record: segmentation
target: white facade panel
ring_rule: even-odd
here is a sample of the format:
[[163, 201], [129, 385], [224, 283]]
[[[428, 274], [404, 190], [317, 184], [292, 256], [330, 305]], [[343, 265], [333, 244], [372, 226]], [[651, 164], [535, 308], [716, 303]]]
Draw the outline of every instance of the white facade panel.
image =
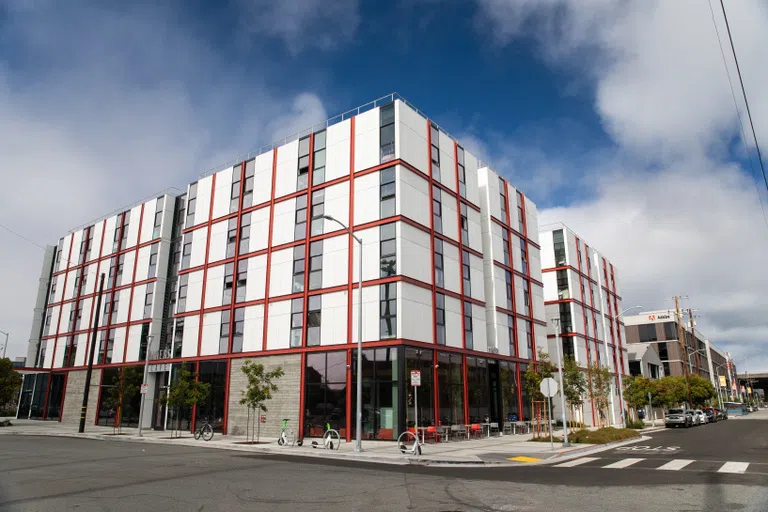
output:
[[532, 354], [531, 354], [527, 344], [526, 325], [526, 321], [521, 319], [517, 319], [518, 347], [518, 357], [525, 359], [531, 359]]
[[538, 244], [539, 243], [538, 214], [536, 206], [529, 198], [525, 197], [524, 203], [525, 207], [526, 221], [527, 237], [534, 242]]
[[349, 240], [348, 233], [342, 234], [344, 235], [323, 239], [323, 252], [322, 287], [327, 288], [337, 286], [348, 283], [348, 253], [347, 248]]
[[[379, 286], [366, 286], [363, 290], [363, 342], [372, 341], [378, 341], [380, 337], [379, 312], [379, 297], [380, 295]], [[353, 326], [352, 330], [353, 334], [353, 340], [357, 342], [358, 324], [358, 317], [359, 291], [353, 290]], [[400, 296], [398, 288], [398, 309], [400, 305], [399, 298]], [[368, 321], [375, 318], [375, 321]], [[400, 332], [398, 329], [398, 338]]]
[[427, 138], [427, 121], [415, 111], [400, 101], [397, 101], [395, 107], [396, 111], [397, 129], [396, 137], [397, 155], [398, 157], [426, 174], [429, 174], [429, 150]]
[[246, 293], [246, 301], [260, 300], [265, 298], [266, 274], [266, 269], [267, 255], [260, 255], [248, 259]]
[[[144, 299], [145, 301], [146, 289], [147, 285], [140, 285], [133, 288], [134, 297], [131, 306], [130, 316], [130, 320], [133, 321], [143, 319]], [[126, 310], [128, 305], [126, 303]]]
[[197, 182], [197, 187], [195, 207], [194, 226], [209, 220], [211, 201], [213, 175], [208, 177], [202, 178]]
[[489, 343], [486, 335], [487, 331], [486, 326], [486, 321], [485, 308], [473, 304], [472, 307], [473, 329], [473, 346], [475, 350], [484, 351], [488, 351], [490, 347], [493, 347], [493, 343]]
[[465, 149], [465, 163], [464, 161], [465, 169], [466, 199], [472, 203], [479, 206], [480, 204], [480, 193], [477, 166], [477, 158]]
[[142, 328], [141, 325], [134, 325], [128, 330], [127, 337], [128, 337], [127, 342], [126, 351], [124, 359], [125, 362], [133, 362], [139, 360], [139, 356], [141, 341], [141, 332]]
[[56, 340], [57, 339], [53, 338], [42, 342], [46, 344], [46, 348], [44, 360], [43, 364], [43, 368], [52, 368], [54, 347], [56, 347]]
[[228, 241], [228, 221], [225, 220], [211, 225], [211, 230], [208, 261], [210, 263], [216, 262], [226, 258], [226, 252]]
[[[264, 207], [251, 212], [251, 219], [250, 238], [248, 242], [248, 253], [267, 249], [268, 245], [270, 208]], [[293, 233], [292, 228], [290, 233]]]
[[[365, 281], [380, 278], [381, 271], [380, 268], [380, 227], [375, 227], [355, 232], [357, 237], [361, 237], [364, 245], [363, 262], [363, 280]], [[353, 251], [353, 280], [357, 281], [359, 274], [359, 244], [355, 241]], [[400, 268], [400, 262], [398, 262], [398, 268]]]
[[141, 231], [139, 235], [139, 243], [151, 241], [154, 228], [154, 216], [156, 212], [157, 203], [157, 199], [152, 199], [144, 204], [141, 226]]
[[470, 272], [471, 294], [465, 289], [464, 294], [469, 296], [476, 300], [485, 301], [485, 296], [483, 266], [483, 260], [475, 255], [471, 254], [469, 255], [470, 267]]
[[[218, 265], [207, 269], [205, 292], [204, 307], [205, 308], [217, 307], [222, 305], [224, 284], [225, 265]], [[235, 291], [233, 287], [232, 292], [233, 301], [234, 299]]]
[[129, 305], [130, 301], [130, 297], [131, 289], [123, 289], [115, 292], [116, 296], [119, 297], [119, 306], [117, 312], [117, 317], [115, 322], [112, 323], [120, 324], [128, 321]]
[[[194, 268], [205, 263], [208, 226], [194, 230], [192, 233], [192, 243], [189, 268]], [[188, 235], [185, 235], [185, 240]]]
[[207, 313], [203, 314], [202, 339], [200, 350], [200, 356], [219, 354], [219, 345], [221, 322], [221, 314], [220, 310], [215, 312]]
[[202, 293], [202, 289], [203, 271], [201, 270], [188, 274], [188, 285], [185, 311], [199, 310], [201, 305]]
[[351, 120], [346, 120], [329, 127], [326, 133], [326, 165], [325, 176], [327, 182], [340, 177], [350, 175], [350, 170]]
[[[114, 243], [115, 231], [117, 228], [117, 216], [113, 216], [106, 219], [106, 222], [104, 230], [104, 238], [102, 248], [102, 255], [105, 256], [114, 253]], [[66, 252], [62, 251], [62, 256], [60, 268], [61, 269], [65, 268], [65, 259], [67, 256]], [[67, 243], [69, 238], [65, 237], [65, 246]]]
[[[129, 223], [127, 240], [121, 245], [121, 250], [137, 246], [138, 241], [139, 231], [139, 225], [141, 221], [142, 211], [142, 206], [139, 205], [132, 208], [129, 213]], [[74, 251], [79, 249], [79, 240], [74, 247]], [[73, 259], [76, 258], [73, 250]]]
[[[449, 296], [445, 296], [445, 337], [447, 346], [461, 348], [463, 345], [463, 338], [464, 332], [462, 326], [462, 319], [463, 313], [461, 301]], [[424, 322], [429, 325], [430, 322]]]
[[[461, 292], [462, 269], [459, 258], [460, 258], [458, 247], [443, 241], [444, 282], [445, 289], [457, 293]], [[431, 283], [431, 279], [427, 282]], [[428, 271], [431, 269], [425, 269]]]
[[[482, 239], [481, 218], [480, 213], [471, 208], [467, 208], [468, 228], [468, 235], [469, 247], [474, 250], [482, 253], [483, 250]], [[503, 259], [503, 252], [501, 256]]]
[[557, 266], [555, 261], [554, 250], [553, 231], [551, 230], [540, 232], [539, 237], [539, 243], [541, 247], [540, 252], [541, 264], [542, 268], [553, 268]]
[[241, 171], [241, 165], [237, 164], [234, 169], [230, 167], [216, 173], [215, 188], [213, 196], [213, 219], [219, 218], [230, 213], [231, 188], [233, 180], [234, 172], [239, 179]]
[[355, 172], [375, 166], [380, 163], [379, 131], [380, 123], [380, 110], [378, 107], [358, 115], [355, 118]]
[[377, 172], [354, 178], [354, 225], [360, 225], [380, 219], [380, 176], [378, 172]]
[[88, 261], [92, 261], [98, 258], [100, 253], [104, 230], [104, 222], [97, 222], [93, 227], [92, 231], [93, 235], [91, 244], [91, 248], [89, 256]]
[[252, 205], [262, 204], [270, 200], [272, 187], [273, 161], [273, 151], [269, 151], [256, 157], [254, 161], [254, 185]]
[[76, 336], [77, 344], [77, 348], [75, 353], [74, 366], [84, 366], [86, 363], [86, 356], [88, 347], [89, 339], [88, 334], [81, 334]]
[[294, 241], [295, 215], [296, 209], [296, 199], [294, 198], [274, 204], [274, 214], [272, 236], [272, 245], [273, 247]]
[[342, 344], [347, 342], [347, 315], [348, 311], [347, 300], [347, 291], [327, 293], [322, 294], [321, 334], [320, 339], [321, 345], [329, 345]]
[[56, 345], [55, 354], [52, 362], [54, 368], [63, 368], [64, 353], [66, 349], [68, 342], [68, 337], [65, 336], [57, 338]]
[[273, 350], [289, 348], [290, 342], [291, 301], [291, 300], [269, 302], [268, 313], [267, 346], [267, 350]]
[[407, 224], [398, 222], [397, 273], [403, 275], [431, 284], [432, 282], [432, 265], [430, 235], [419, 229]]
[[298, 167], [299, 143], [297, 139], [278, 148], [277, 155], [277, 160], [275, 190], [275, 199], [297, 191]]
[[398, 209], [398, 213], [415, 221], [427, 227], [430, 227], [431, 217], [431, 210], [428, 181], [404, 167], [398, 167], [397, 199]]
[[402, 333], [400, 337], [429, 343], [433, 343], [433, 334], [432, 315], [433, 311], [431, 290], [406, 283], [399, 283], [398, 309], [399, 317], [403, 320], [398, 322], [398, 327]]
[[454, 141], [440, 130], [439, 135], [440, 163], [440, 183], [447, 187], [453, 192], [458, 194], [456, 175], [456, 166], [454, 156]]
[[572, 340], [574, 340], [575, 346], [575, 358], [577, 363], [582, 367], [588, 366], [589, 362], [587, 359], [586, 346], [586, 342], [584, 338], [578, 337], [573, 337]]
[[[349, 186], [349, 182], [344, 182], [339, 184], [328, 187], [324, 189], [324, 213], [336, 219], [346, 226], [349, 226], [349, 211], [350, 207]], [[341, 229], [337, 223], [327, 220], [323, 220], [323, 233], [329, 233]]]
[[136, 282], [144, 280], [152, 277], [156, 277], [156, 275], [148, 275], [151, 246], [146, 246], [138, 249], [138, 256], [136, 262], [136, 267], [135, 280]]
[[87, 329], [91, 327], [91, 311], [93, 304], [94, 298], [86, 298], [81, 300], [80, 304], [81, 312], [81, 319], [80, 326], [78, 330], [83, 330]]
[[544, 307], [543, 287], [541, 287], [531, 282], [531, 291], [532, 313], [533, 318], [542, 321], [546, 320], [546, 315]]
[[[292, 289], [293, 273], [293, 248], [289, 248], [273, 252], [271, 258], [270, 282], [269, 297], [277, 297], [293, 293]], [[270, 316], [272, 311], [269, 311]]]
[[[123, 269], [121, 279], [117, 282], [118, 286], [130, 284], [133, 282], [134, 266], [136, 254], [133, 250], [129, 252], [124, 254]], [[71, 277], [74, 282], [74, 279], [71, 275]]]
[[[557, 281], [557, 272], [548, 272], [542, 274], [543, 284], [544, 282], [544, 300], [548, 301], [559, 300], [559, 295]], [[569, 298], [567, 292], [562, 298]]]
[[[511, 336], [510, 328], [510, 316], [501, 312], [495, 312], [494, 319], [496, 326], [497, 345], [496, 347], [501, 355], [514, 355], [513, 344], [514, 340]], [[487, 333], [490, 330], [486, 329]]]
[[263, 342], [264, 305], [246, 306], [244, 313], [243, 342], [243, 352], [261, 351]]
[[[460, 239], [460, 232], [458, 216], [455, 200], [445, 192], [442, 192], [442, 234], [458, 242]], [[423, 204], [419, 206], [423, 208]]]
[[112, 356], [112, 363], [120, 363], [124, 362], [124, 354], [126, 339], [126, 331], [125, 327], [122, 327], [114, 329], [114, 342]]
[[182, 340], [182, 357], [193, 357], [198, 355], [199, 325], [199, 315], [192, 316], [184, 317], [184, 326]]

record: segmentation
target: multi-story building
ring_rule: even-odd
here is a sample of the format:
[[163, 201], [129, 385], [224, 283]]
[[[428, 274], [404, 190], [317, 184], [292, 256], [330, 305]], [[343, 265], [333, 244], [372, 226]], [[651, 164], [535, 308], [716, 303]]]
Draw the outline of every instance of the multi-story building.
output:
[[[614, 381], [610, 387], [610, 423], [620, 422], [623, 406], [621, 402], [621, 376], [629, 374], [625, 342], [624, 324], [621, 318], [622, 304], [616, 269], [614, 265], [561, 222], [540, 227], [540, 236], [546, 315], [549, 320], [548, 331], [549, 353], [555, 355], [555, 325], [559, 326], [559, 336], [564, 357], [572, 357], [581, 368], [597, 363], [608, 368], [614, 375]], [[583, 417], [577, 418], [589, 425], [601, 424], [599, 416], [600, 412], [593, 407], [591, 396], [585, 402]]]
[[[627, 342], [631, 344], [645, 344], [653, 346], [662, 364], [664, 375], [677, 376], [695, 373], [711, 381], [714, 387], [721, 390], [724, 396], [729, 395], [734, 391], [735, 378], [734, 365], [728, 353], [722, 350], [704, 336], [702, 332], [696, 328], [696, 322], [688, 318], [678, 319], [675, 310], [659, 310], [645, 312], [625, 317]], [[683, 345], [679, 342], [681, 330], [684, 336]], [[725, 384], [719, 377], [724, 377]]]
[[[419, 424], [449, 424], [531, 417], [530, 402], [520, 384], [520, 375], [546, 344], [536, 205], [467, 151], [445, 131], [397, 95], [390, 95], [207, 173], [178, 196], [163, 195], [66, 235], [56, 250], [50, 284], [38, 299], [45, 314], [43, 333], [31, 337], [37, 374], [26, 376], [19, 415], [75, 422], [79, 415], [94, 317], [99, 321], [88, 422], [138, 424], [138, 397], [126, 401], [119, 421], [110, 400], [117, 380], [149, 355], [148, 404], [141, 422], [146, 427], [163, 428], [209, 418], [222, 433], [243, 434], [248, 410], [239, 403], [246, 381], [241, 369], [247, 359], [285, 370], [261, 428], [267, 435], [279, 433], [281, 418], [290, 418], [305, 436], [319, 435], [327, 422], [348, 438], [354, 435], [359, 253], [357, 242], [341, 225], [349, 225], [362, 243], [363, 430], [367, 438], [393, 439], [413, 421], [413, 392], [407, 376], [416, 369], [422, 373], [418, 396]], [[210, 399], [189, 411], [166, 411], [157, 399], [172, 385], [176, 369], [186, 364], [210, 385]], [[99, 274], [107, 274], [103, 308], [93, 308]]]

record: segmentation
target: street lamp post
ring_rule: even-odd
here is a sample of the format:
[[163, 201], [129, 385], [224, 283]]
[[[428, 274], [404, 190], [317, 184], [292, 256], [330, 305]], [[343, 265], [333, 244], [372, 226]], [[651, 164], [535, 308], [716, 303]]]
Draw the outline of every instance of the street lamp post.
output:
[[[619, 391], [619, 397], [622, 408], [622, 410], [625, 405], [623, 390], [623, 380], [622, 376], [623, 372], [623, 364], [621, 364], [621, 359], [623, 358], [619, 357], [615, 360], [621, 365], [621, 368], [617, 368]], [[618, 320], [625, 313], [630, 310], [642, 308], [643, 306], [637, 305], [625, 309], [613, 317], [612, 324]], [[625, 427], [625, 422], [624, 411], [620, 410], [621, 422], [620, 426]], [[618, 326], [617, 328], [617, 334], [618, 332]], [[601, 317], [604, 318], [602, 314]], [[604, 334], [605, 337], [605, 331]]]
[[3, 352], [2, 356], [3, 360], [6, 356], [6, 353], [9, 340], [9, 333], [8, 333], [4, 331], [0, 330], [0, 334], [6, 335], [5, 336], [5, 342], [3, 346]]
[[561, 404], [563, 427], [563, 447], [569, 447], [568, 434], [567, 417], [566, 413], [564, 393], [563, 373], [562, 354], [561, 356], [562, 349], [559, 336], [560, 330], [560, 318], [555, 317], [551, 320], [554, 327], [555, 335], [555, 342], [556, 344], [559, 381], [560, 388]]
[[357, 241], [360, 247], [358, 280], [359, 294], [358, 328], [357, 351], [357, 372], [356, 387], [357, 391], [356, 406], [356, 438], [354, 452], [363, 452], [361, 443], [362, 437], [362, 349], [363, 327], [362, 321], [363, 303], [363, 243], [362, 238], [355, 235], [350, 228], [330, 215], [323, 215], [315, 218], [322, 218], [336, 223], [349, 233], [349, 235]]
[[150, 356], [151, 343], [153, 339], [153, 335], [148, 335], [146, 343], [145, 361], [142, 385], [138, 427], [138, 436], [142, 438], [143, 415], [145, 407], [147, 379], [148, 379], [148, 371]]

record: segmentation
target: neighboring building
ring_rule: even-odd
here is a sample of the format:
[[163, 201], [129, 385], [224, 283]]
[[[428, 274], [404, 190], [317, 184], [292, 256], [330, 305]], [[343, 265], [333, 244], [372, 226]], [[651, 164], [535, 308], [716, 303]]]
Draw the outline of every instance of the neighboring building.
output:
[[[60, 240], [52, 266], [46, 259], [43, 274], [53, 284], [40, 289], [38, 303], [45, 312], [41, 334], [29, 340], [36, 373], [25, 376], [19, 416], [78, 422], [94, 318], [100, 322], [87, 422], [111, 426], [117, 418], [106, 397], [124, 367], [141, 365], [150, 344], [149, 398], [141, 424], [159, 429], [209, 418], [222, 433], [245, 433], [247, 410], [239, 402], [246, 382], [240, 368], [250, 359], [285, 370], [261, 431], [276, 436], [285, 417], [307, 436], [320, 435], [327, 422], [348, 438], [354, 435], [359, 248], [351, 236], [323, 214], [350, 225], [363, 242], [364, 437], [392, 440], [413, 421], [413, 391], [407, 375], [419, 369], [422, 385], [418, 388], [419, 424], [450, 424], [532, 417], [529, 399], [520, 385], [520, 375], [546, 345], [536, 206], [403, 99], [392, 94], [202, 176], [178, 197], [165, 194], [72, 232]], [[212, 389], [207, 403], [177, 415], [164, 409], [158, 401], [182, 364], [189, 364]], [[138, 426], [138, 394], [128, 398], [121, 424]], [[94, 312], [98, 275], [107, 274], [103, 307]]]
[[16, 357], [12, 363], [13, 368], [21, 368], [25, 367], [26, 363], [26, 357], [22, 356], [20, 357]]
[[631, 376], [639, 376], [655, 380], [663, 377], [663, 366], [658, 354], [650, 345], [642, 344], [629, 344], [627, 348], [629, 371]]
[[[622, 299], [618, 282], [618, 274], [614, 265], [561, 222], [540, 227], [540, 236], [546, 313], [548, 321], [549, 354], [556, 354], [554, 322], [559, 322], [563, 355], [573, 357], [579, 366], [584, 368], [598, 361], [614, 373], [615, 379], [611, 387], [611, 423], [616, 423], [624, 407], [621, 403], [618, 370], [622, 369], [622, 375], [628, 374], [627, 357], [625, 342], [624, 325], [620, 317], [622, 310]], [[589, 425], [597, 425], [599, 417], [591, 405], [591, 400], [587, 400], [585, 416], [580, 419]]]
[[[696, 373], [709, 380], [716, 389], [721, 389], [724, 397], [736, 392], [735, 365], [729, 355], [708, 340], [696, 327], [696, 321], [691, 325], [690, 319], [682, 319], [682, 329], [684, 337], [685, 356], [679, 340], [679, 325], [675, 310], [658, 310], [625, 317], [627, 343], [632, 344], [644, 344], [650, 346], [658, 355], [663, 367], [664, 375], [681, 376], [686, 373], [685, 364], [689, 373]], [[725, 378], [725, 385], [721, 385], [720, 375]]]

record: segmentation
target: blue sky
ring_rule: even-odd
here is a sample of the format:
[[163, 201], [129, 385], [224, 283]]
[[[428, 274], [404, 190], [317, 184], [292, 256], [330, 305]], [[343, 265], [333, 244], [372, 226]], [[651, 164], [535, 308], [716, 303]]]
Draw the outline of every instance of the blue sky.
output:
[[[721, 14], [712, 19], [708, 4], [693, 0], [677, 2], [586, 0], [404, 0], [377, 2], [303, 0], [261, 1], [135, 3], [104, 6], [94, 2], [55, 2], [51, 0], [0, 0], [0, 171], [7, 186], [0, 190], [0, 217], [6, 225], [41, 243], [54, 243], [68, 229], [169, 186], [183, 186], [207, 168], [385, 94], [398, 91], [506, 175], [539, 204], [544, 221], [562, 220], [616, 263], [626, 303], [666, 309], [673, 294], [688, 294], [706, 335], [741, 358], [768, 367], [764, 256], [768, 248], [768, 232], [744, 150], [725, 69], [736, 75], [731, 59], [723, 63], [714, 28], [725, 34]], [[7, 286], [0, 295], [0, 326], [12, 331], [12, 349], [21, 354], [28, 333], [41, 250], [0, 230], [0, 278]], [[728, 2], [727, 7], [758, 133], [768, 143], [768, 80], [761, 49], [768, 46], [766, 5]]]

